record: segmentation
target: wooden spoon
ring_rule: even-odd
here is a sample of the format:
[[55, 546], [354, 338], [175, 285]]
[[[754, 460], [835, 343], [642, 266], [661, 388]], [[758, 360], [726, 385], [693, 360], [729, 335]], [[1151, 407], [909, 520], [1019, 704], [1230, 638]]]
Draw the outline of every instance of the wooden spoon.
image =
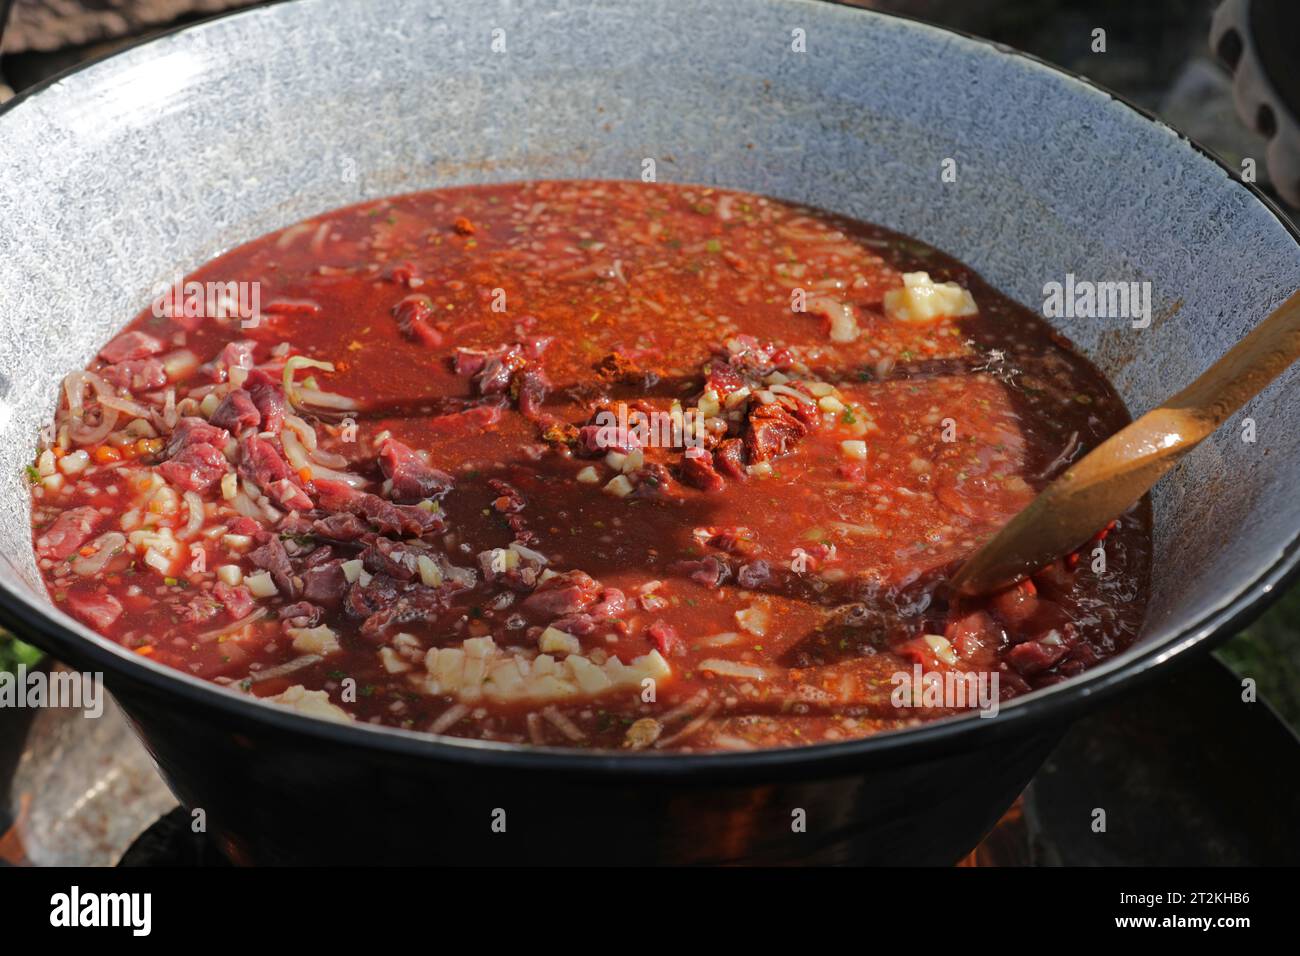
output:
[[1119, 431], [1065, 471], [964, 564], [950, 581], [958, 594], [975, 595], [997, 590], [1020, 580], [1075, 549], [1141, 498], [1173, 465], [1300, 357], [1300, 295], [1297, 291], [1195, 381], [1161, 405]]

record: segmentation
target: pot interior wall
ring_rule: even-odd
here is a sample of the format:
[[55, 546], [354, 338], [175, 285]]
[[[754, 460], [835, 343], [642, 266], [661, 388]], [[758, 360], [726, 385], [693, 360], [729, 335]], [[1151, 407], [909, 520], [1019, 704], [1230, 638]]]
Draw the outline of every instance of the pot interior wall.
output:
[[[982, 43], [909, 23], [824, 4], [722, 0], [423, 3], [304, 0], [232, 16], [129, 52], [59, 82], [0, 115], [0, 436], [0, 549], [10, 569], [5, 586], [40, 590], [30, 547], [28, 496], [23, 475], [63, 374], [83, 365], [116, 328], [148, 303], [150, 288], [240, 242], [321, 211], [381, 195], [454, 184], [528, 178], [638, 178], [651, 158], [659, 181], [712, 183], [802, 201], [900, 229], [956, 255], [1023, 303], [1038, 308], [1049, 280], [1150, 281], [1154, 321], [1137, 331], [1124, 318], [1058, 320], [1058, 326], [1112, 377], [1134, 413], [1149, 408], [1196, 375], [1300, 282], [1297, 243], [1261, 203], [1178, 137], [1083, 83]], [[1156, 496], [1157, 539], [1152, 601], [1144, 641], [1161, 640], [1227, 602], [1280, 558], [1300, 523], [1300, 435], [1292, 370], [1242, 413], [1256, 422], [1258, 442], [1246, 444], [1234, 423], [1164, 480]], [[940, 177], [947, 159], [956, 160], [956, 182]]]

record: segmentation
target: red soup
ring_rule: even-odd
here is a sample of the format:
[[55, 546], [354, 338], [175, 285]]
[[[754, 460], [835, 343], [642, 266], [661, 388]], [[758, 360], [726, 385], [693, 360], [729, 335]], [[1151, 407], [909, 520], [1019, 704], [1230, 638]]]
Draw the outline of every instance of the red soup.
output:
[[952, 570], [1065, 466], [1129, 420], [1106, 379], [1040, 320], [931, 247], [876, 227], [757, 196], [705, 188], [602, 182], [535, 182], [438, 191], [384, 200], [331, 213], [242, 246], [187, 277], [63, 383], [53, 435], [32, 466], [34, 546], [51, 596], [66, 611], [127, 648], [185, 672], [316, 715], [488, 740], [602, 748], [704, 750], [757, 748], [849, 739], [1007, 698], [1075, 675], [1131, 643], [1142, 619], [1149, 554], [1149, 513], [1135, 508], [1078, 553], [991, 599], [955, 600], [944, 585]]

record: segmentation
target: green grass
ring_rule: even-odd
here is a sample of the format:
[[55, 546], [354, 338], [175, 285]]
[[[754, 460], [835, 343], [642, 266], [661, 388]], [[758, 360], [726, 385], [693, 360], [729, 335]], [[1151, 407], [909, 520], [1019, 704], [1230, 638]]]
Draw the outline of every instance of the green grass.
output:
[[1217, 651], [1218, 656], [1240, 676], [1254, 678], [1259, 692], [1296, 731], [1300, 732], [1300, 585], [1282, 596], [1272, 608], [1251, 626], [1230, 640]]
[[42, 659], [43, 653], [39, 649], [14, 638], [6, 632], [0, 630], [0, 671], [15, 673], [18, 666], [23, 665], [31, 668]]

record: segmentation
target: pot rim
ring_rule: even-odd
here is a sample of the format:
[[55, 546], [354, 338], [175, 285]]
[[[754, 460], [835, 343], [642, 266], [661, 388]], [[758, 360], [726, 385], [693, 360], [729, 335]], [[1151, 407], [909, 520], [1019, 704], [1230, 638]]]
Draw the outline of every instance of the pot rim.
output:
[[[0, 579], [0, 619], [14, 630], [39, 636], [50, 653], [78, 665], [89, 664], [109, 675], [109, 682], [167, 701], [178, 697], [246, 727], [268, 727], [287, 734], [307, 735], [314, 743], [382, 750], [392, 756], [433, 759], [460, 766], [558, 773], [602, 779], [661, 779], [689, 774], [693, 780], [770, 777], [773, 770], [800, 772], [814, 766], [823, 771], [851, 772], [872, 764], [907, 762], [958, 746], [985, 747], [1008, 736], [1052, 731], [1083, 710], [1165, 673], [1160, 664], [1190, 659], [1192, 651], [1204, 652], [1256, 618], [1300, 572], [1300, 531], [1297, 527], [1276, 561], [1247, 586], [1198, 620], [1150, 647], [1131, 649], [1069, 680], [1002, 703], [996, 718], [983, 719], [973, 712], [851, 740], [752, 751], [691, 753], [628, 753], [502, 743], [444, 736], [355, 722], [347, 724], [309, 717], [147, 660], [104, 638], [6, 579]], [[831, 16], [879, 18], [902, 23], [919, 33], [958, 35], [1002, 56], [1013, 56], [1053, 74], [1057, 82], [1071, 83], [1128, 108], [1137, 118], [1155, 124], [1222, 169], [1232, 184], [1244, 189], [1273, 216], [1300, 247], [1300, 228], [1256, 185], [1242, 181], [1224, 161], [1141, 106], [1072, 71], [1000, 43], [909, 16], [810, 0], [781, 0], [788, 4], [835, 11]], [[264, 15], [261, 11], [284, 0], [270, 0], [165, 31], [150, 39], [66, 69], [25, 90], [0, 107], [0, 118], [46, 89], [121, 54], [149, 45], [161, 49], [182, 33], [208, 29], [227, 18]]]

